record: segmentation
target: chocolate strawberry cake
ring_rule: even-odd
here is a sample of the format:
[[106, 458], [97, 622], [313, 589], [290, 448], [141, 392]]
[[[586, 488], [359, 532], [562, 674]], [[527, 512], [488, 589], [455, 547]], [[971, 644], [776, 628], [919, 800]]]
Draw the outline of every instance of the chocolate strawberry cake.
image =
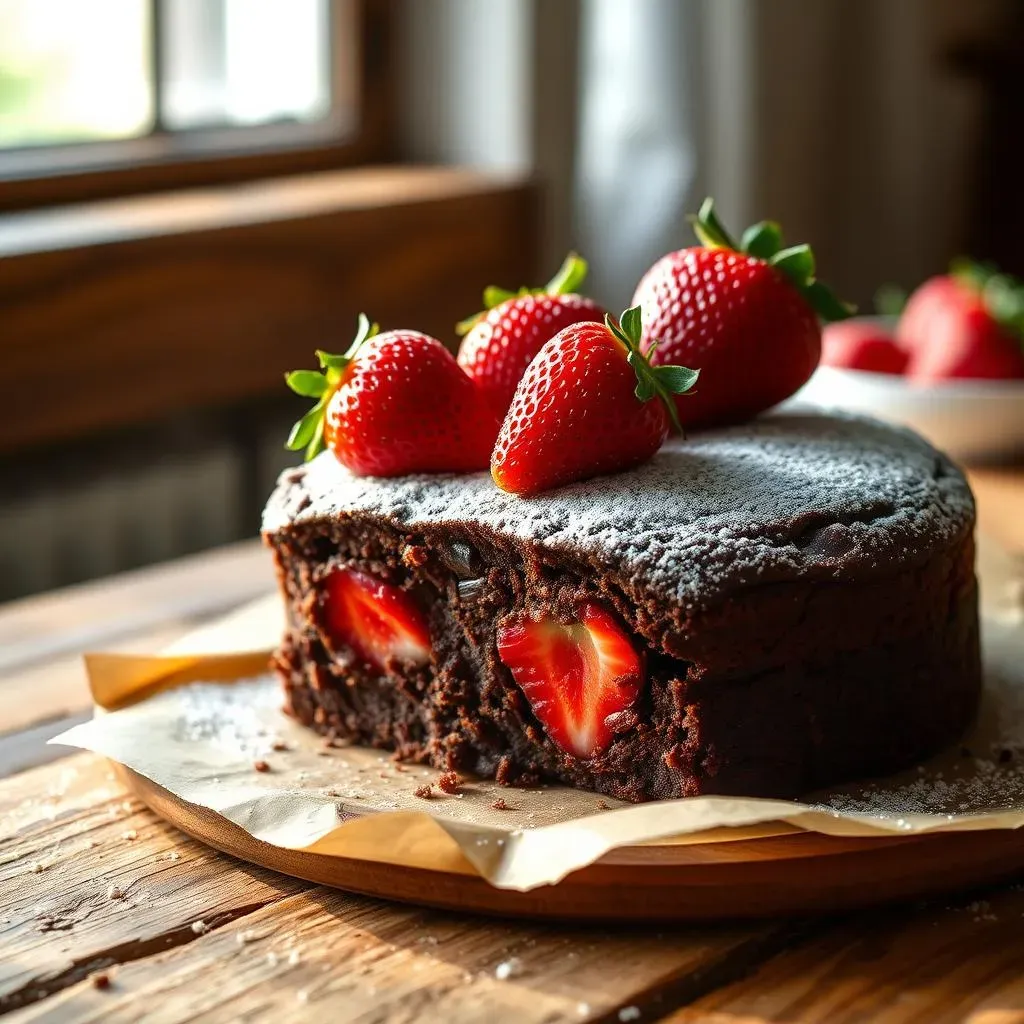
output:
[[653, 459], [631, 470], [523, 498], [497, 490], [488, 473], [359, 477], [328, 451], [282, 477], [264, 513], [263, 534], [274, 553], [290, 622], [275, 657], [291, 714], [317, 731], [392, 750], [400, 757], [515, 783], [555, 780], [635, 801], [713, 793], [790, 797], [836, 782], [890, 773], [955, 740], [974, 714], [980, 683], [971, 492], [957, 467], [917, 436], [867, 419], [820, 414], [778, 413], [747, 424], [669, 441]]

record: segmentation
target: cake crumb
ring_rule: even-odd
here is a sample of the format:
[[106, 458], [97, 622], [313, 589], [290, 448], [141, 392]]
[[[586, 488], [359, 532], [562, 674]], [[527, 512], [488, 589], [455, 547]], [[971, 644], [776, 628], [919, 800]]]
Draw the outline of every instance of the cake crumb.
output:
[[209, 927], [204, 920], [197, 920], [191, 924], [191, 931], [196, 935], [204, 935], [209, 929]]
[[299, 951], [296, 949], [292, 949], [289, 953], [287, 961], [289, 965], [294, 966], [299, 964], [301, 959]]
[[605, 800], [599, 799], [596, 805], [599, 810], [609, 810], [610, 806]]
[[630, 1022], [640, 1019], [641, 1013], [638, 1007], [634, 1006], [627, 1006], [618, 1011], [618, 1020], [622, 1022]]
[[516, 809], [505, 801], [503, 797], [499, 797], [492, 802], [491, 807], [496, 810], [503, 811], [511, 811]]
[[271, 749], [276, 752], [285, 752], [290, 750], [288, 743], [280, 739], [272, 741]]
[[138, 835], [137, 831], [134, 829], [129, 829], [121, 833], [121, 839], [127, 841], [133, 841], [137, 839]]
[[524, 973], [524, 966], [521, 960], [516, 957], [511, 957], [496, 965], [494, 972], [496, 980], [506, 980]]
[[423, 799], [432, 799], [434, 795], [432, 784], [426, 783], [421, 785], [414, 790], [414, 796]]
[[440, 776], [437, 783], [440, 790], [446, 794], [453, 795], [459, 791], [461, 781], [457, 773], [453, 771], [449, 771]]
[[253, 762], [253, 768], [256, 772], [265, 773], [270, 772], [270, 766], [266, 760], [259, 759]]
[[407, 545], [403, 548], [402, 555], [402, 560], [405, 565], [410, 568], [418, 568], [423, 566], [428, 560], [428, 552], [425, 547], [418, 545]]
[[110, 975], [106, 972], [98, 972], [90, 976], [91, 983], [93, 987], [99, 990], [106, 990], [110, 988], [111, 984], [111, 980]]
[[125, 897], [125, 893], [117, 885], [110, 885], [107, 890], [107, 896], [108, 900], [120, 900]]

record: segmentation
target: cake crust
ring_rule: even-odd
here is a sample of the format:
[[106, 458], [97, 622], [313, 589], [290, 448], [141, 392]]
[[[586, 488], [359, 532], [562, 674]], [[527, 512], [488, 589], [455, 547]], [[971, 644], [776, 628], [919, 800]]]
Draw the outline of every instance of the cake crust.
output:
[[[375, 480], [353, 477], [330, 455], [283, 475], [265, 513], [264, 536], [274, 551], [291, 624], [275, 657], [291, 712], [314, 728], [397, 751], [399, 756], [516, 783], [555, 779], [632, 801], [711, 793], [794, 796], [834, 782], [892, 772], [953, 741], [972, 716], [980, 685], [971, 491], [955, 466], [915, 435], [867, 420], [809, 414], [777, 414], [751, 424], [670, 443], [646, 466], [525, 500], [502, 493], [482, 474]], [[647, 678], [640, 702], [618, 721], [608, 749], [585, 761], [569, 756], [551, 742], [496, 652], [495, 630], [510, 616], [568, 620], [585, 600], [611, 608], [645, 652]], [[324, 622], [323, 580], [348, 565], [410, 590], [428, 616], [432, 647], [430, 665], [370, 670], [334, 644]]]

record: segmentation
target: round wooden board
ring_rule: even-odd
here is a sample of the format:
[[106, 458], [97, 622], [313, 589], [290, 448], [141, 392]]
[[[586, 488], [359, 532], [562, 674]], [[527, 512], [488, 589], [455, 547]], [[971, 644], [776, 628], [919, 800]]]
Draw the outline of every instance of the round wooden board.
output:
[[445, 909], [484, 914], [569, 921], [700, 921], [757, 918], [837, 911], [918, 898], [1003, 880], [1024, 869], [1024, 829], [865, 839], [831, 837], [809, 832], [766, 838], [697, 845], [627, 847], [618, 849], [556, 884], [524, 892], [497, 889], [477, 875], [402, 867], [376, 861], [337, 857], [285, 849], [261, 842], [214, 812], [182, 800], [146, 778], [117, 765], [125, 784], [160, 817], [198, 840], [234, 857], [299, 878], [361, 894]]

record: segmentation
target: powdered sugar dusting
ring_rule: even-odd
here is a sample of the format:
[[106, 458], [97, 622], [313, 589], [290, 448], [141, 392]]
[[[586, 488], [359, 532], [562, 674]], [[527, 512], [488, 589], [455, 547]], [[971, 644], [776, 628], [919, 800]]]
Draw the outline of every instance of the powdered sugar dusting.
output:
[[892, 572], [892, 564], [911, 565], [962, 535], [973, 523], [973, 501], [963, 476], [947, 458], [913, 433], [858, 416], [791, 411], [770, 415], [748, 424], [671, 440], [651, 461], [631, 471], [586, 481], [530, 498], [522, 498], [497, 490], [488, 473], [423, 475], [386, 479], [353, 476], [327, 452], [301, 471], [285, 472], [265, 511], [263, 529], [270, 533], [294, 523], [358, 513], [371, 514], [409, 529], [460, 522], [630, 571], [649, 590], [685, 604], [707, 601], [728, 588], [797, 577], [838, 578]]

